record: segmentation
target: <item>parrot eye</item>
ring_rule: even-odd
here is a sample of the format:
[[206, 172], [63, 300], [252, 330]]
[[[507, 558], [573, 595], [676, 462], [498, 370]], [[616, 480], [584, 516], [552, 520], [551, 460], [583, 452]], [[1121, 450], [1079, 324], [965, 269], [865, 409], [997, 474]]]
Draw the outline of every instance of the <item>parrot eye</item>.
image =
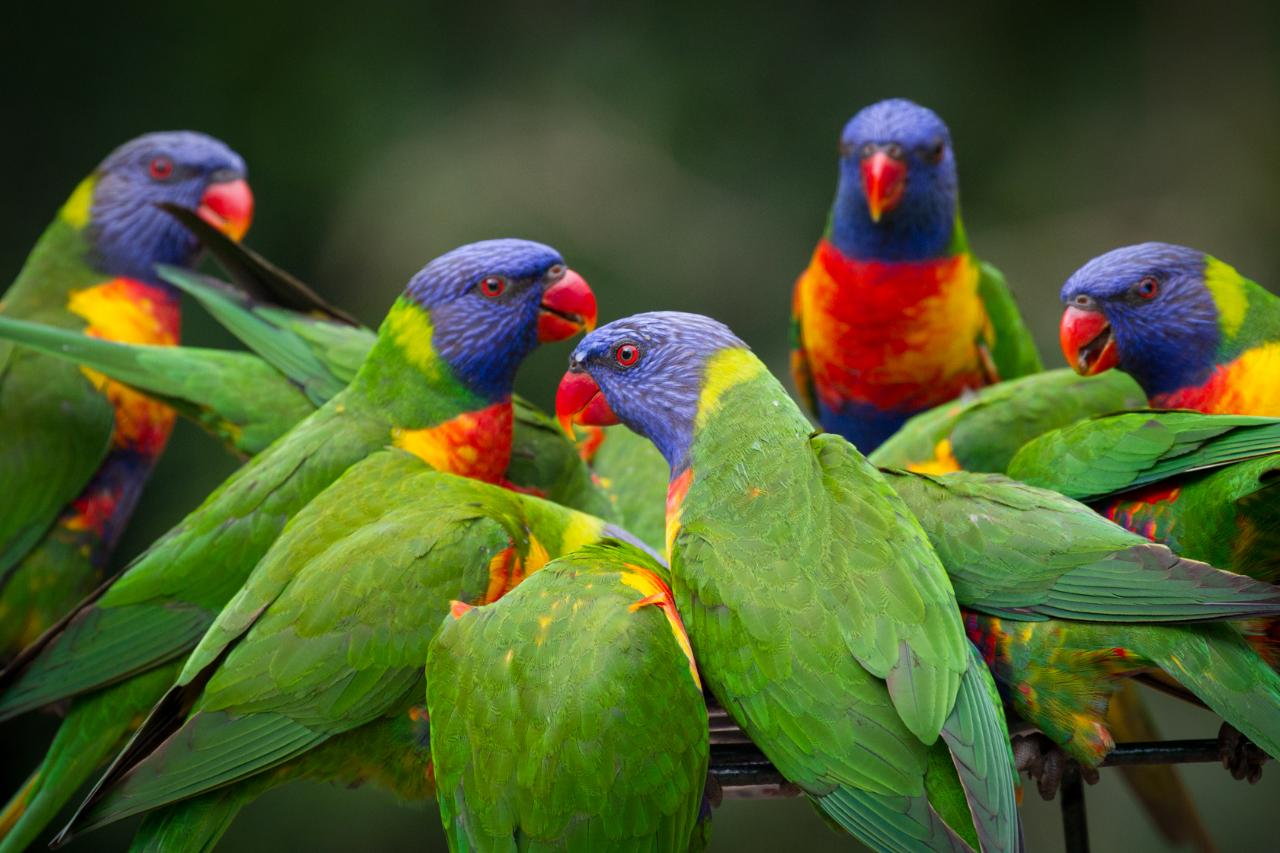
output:
[[561, 264], [555, 264], [549, 268], [543, 277], [549, 281], [556, 281], [563, 277], [566, 271], [565, 265]]
[[859, 150], [859, 156], [864, 159], [872, 156], [875, 152], [875, 145], [869, 142], [863, 144]]
[[902, 146], [896, 143], [889, 143], [884, 149], [886, 154], [893, 160], [901, 160], [903, 157], [903, 151]]
[[1155, 277], [1151, 276], [1145, 276], [1136, 283], [1132, 288], [1132, 292], [1144, 300], [1150, 300], [1159, 294], [1159, 283]]
[[506, 282], [502, 277], [496, 276], [488, 276], [481, 280], [479, 287], [481, 293], [488, 298], [495, 298], [501, 295], [505, 290], [506, 286]]
[[926, 153], [926, 158], [931, 162], [936, 164], [942, 160], [945, 150], [945, 144], [940, 138], [927, 148]]
[[615, 359], [620, 366], [625, 367], [629, 367], [633, 365], [638, 361], [640, 354], [639, 348], [635, 345], [631, 343], [623, 343], [616, 348], [615, 353]]
[[152, 179], [159, 181], [165, 181], [172, 177], [174, 170], [174, 165], [172, 161], [165, 157], [157, 157], [152, 159], [149, 165], [149, 173]]

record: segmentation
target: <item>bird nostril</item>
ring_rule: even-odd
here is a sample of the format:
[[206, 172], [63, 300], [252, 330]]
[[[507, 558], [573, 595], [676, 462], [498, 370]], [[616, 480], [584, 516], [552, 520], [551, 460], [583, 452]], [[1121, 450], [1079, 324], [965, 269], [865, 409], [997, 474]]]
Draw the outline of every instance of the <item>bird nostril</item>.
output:
[[550, 281], [555, 281], [563, 277], [566, 271], [566, 267], [561, 264], [556, 264], [549, 268], [546, 274], [546, 278]]

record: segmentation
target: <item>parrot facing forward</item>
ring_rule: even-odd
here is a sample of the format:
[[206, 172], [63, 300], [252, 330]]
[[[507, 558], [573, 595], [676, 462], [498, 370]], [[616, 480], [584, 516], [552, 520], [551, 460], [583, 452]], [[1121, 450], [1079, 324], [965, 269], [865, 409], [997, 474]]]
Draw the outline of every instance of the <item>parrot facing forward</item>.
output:
[[794, 289], [792, 327], [792, 373], [798, 391], [825, 430], [843, 435], [866, 453], [872, 451], [912, 415], [992, 383], [1040, 371], [1039, 357], [1000, 272], [971, 254], [959, 215], [956, 167], [949, 131], [935, 113], [905, 99], [891, 99], [866, 107], [849, 121], [841, 136], [838, 186], [824, 235]]
[[415, 275], [382, 324], [377, 341], [350, 386], [235, 473], [196, 510], [143, 553], [110, 587], [84, 602], [66, 623], [25, 652], [1, 677], [0, 714], [6, 717], [93, 690], [101, 691], [74, 704], [43, 763], [0, 815], [1, 851], [24, 847], [172, 681], [178, 666], [294, 514], [352, 464], [389, 445], [407, 450], [437, 469], [496, 483], [505, 480], [512, 425], [511, 386], [520, 363], [542, 341], [561, 340], [595, 323], [595, 299], [585, 281], [550, 247], [522, 240], [494, 240], [461, 247], [434, 260]]
[[716, 699], [783, 773], [809, 795], [825, 814], [867, 844], [882, 850], [956, 849], [1015, 850], [1021, 847], [1012, 756], [994, 682], [965, 637], [950, 582], [919, 525], [881, 476], [839, 435], [814, 435], [808, 421], [758, 359], [721, 323], [696, 315], [660, 311], [616, 321], [587, 336], [576, 348], [557, 395], [557, 413], [566, 421], [602, 426], [620, 421], [654, 442], [671, 467], [666, 521], [673, 593], [703, 677]]
[[[189, 845], [207, 849], [217, 839], [197, 835], [198, 827], [226, 828], [235, 810], [269, 787], [297, 778], [329, 779], [349, 785], [368, 780], [411, 802], [434, 798], [422, 707], [428, 644], [455, 599], [474, 605], [495, 601], [555, 557], [608, 536], [629, 538], [626, 533], [597, 519], [528, 495], [435, 471], [410, 454], [394, 449], [380, 452], [355, 465], [300, 511], [208, 629], [175, 682], [58, 840], [125, 816], [175, 804], [173, 812], [154, 818], [162, 829], [185, 823]], [[221, 819], [210, 822], [211, 804], [225, 811]]]
[[[169, 434], [174, 413], [97, 373], [0, 341], [0, 536], [0, 661], [7, 660], [54, 623], [103, 579], [112, 553]], [[165, 132], [143, 135], [116, 149], [78, 186], [37, 242], [18, 276], [0, 302], [0, 319], [27, 320], [108, 340], [167, 345], [178, 342], [180, 319], [179, 294], [156, 276], [156, 264], [191, 265], [198, 252], [196, 237], [155, 205], [166, 202], [188, 208], [237, 239], [248, 229], [253, 205], [242, 159], [222, 142], [195, 132]]]
[[1280, 416], [1280, 299], [1221, 261], [1194, 249], [1163, 243], [1146, 243], [1113, 250], [1090, 261], [1069, 277], [1060, 294], [1065, 308], [1060, 327], [1061, 346], [1069, 364], [1081, 374], [1094, 374], [1116, 367], [1133, 376], [1145, 390], [1151, 405], [1160, 408], [1188, 408], [1208, 413]]
[[709, 758], [707, 711], [689, 643], [666, 581], [666, 568], [636, 548], [608, 541], [578, 550], [547, 565], [498, 602], [478, 609], [457, 604], [432, 642], [428, 659], [427, 705], [431, 723], [431, 750], [442, 820], [452, 850], [670, 851], [687, 852], [700, 813]]

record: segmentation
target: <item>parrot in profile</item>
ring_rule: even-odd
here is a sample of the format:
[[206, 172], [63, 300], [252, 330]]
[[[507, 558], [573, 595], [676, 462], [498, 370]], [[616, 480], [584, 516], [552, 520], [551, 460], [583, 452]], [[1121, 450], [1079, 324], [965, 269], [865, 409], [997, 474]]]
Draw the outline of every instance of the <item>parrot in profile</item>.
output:
[[792, 318], [792, 374], [798, 392], [825, 430], [844, 436], [864, 452], [871, 452], [913, 415], [987, 385], [1040, 371], [1041, 362], [1001, 273], [971, 254], [959, 214], [956, 165], [948, 128], [935, 113], [906, 99], [889, 99], [864, 108], [849, 121], [841, 135], [838, 185], [824, 235], [794, 288]]
[[[113, 551], [172, 428], [173, 412], [96, 373], [0, 341], [0, 555], [0, 662], [9, 659], [53, 624], [105, 577]], [[33, 248], [16, 280], [0, 299], [0, 320], [24, 320], [82, 333], [97, 339], [168, 345], [178, 342], [181, 311], [177, 292], [156, 277], [156, 264], [187, 266], [195, 262], [199, 245], [185, 227], [155, 206], [165, 203], [182, 206], [238, 240], [249, 226], [254, 206], [242, 158], [220, 141], [196, 132], [147, 133], [119, 147], [79, 184]]]
[[1206, 413], [1280, 416], [1280, 298], [1240, 275], [1235, 269], [1208, 254], [1180, 246], [1152, 242], [1117, 249], [1095, 258], [1073, 273], [1060, 292], [1065, 309], [1059, 331], [1066, 361], [1079, 373], [1092, 375], [1116, 367], [1131, 375], [1143, 388], [1152, 407], [1192, 409]]
[[704, 680], [718, 701], [790, 782], [797, 784], [830, 819], [877, 850], [1019, 850], [1021, 838], [1015, 803], [1015, 774], [1004, 721], [990, 674], [966, 639], [952, 588], [925, 534], [879, 473], [841, 436], [813, 433], [808, 421], [758, 359], [721, 323], [696, 315], [659, 311], [616, 321], [588, 335], [576, 348], [557, 394], [557, 412], [564, 421], [601, 426], [621, 422], [653, 442], [668, 462], [667, 541], [674, 597]]
[[[236, 809], [271, 786], [296, 778], [329, 779], [348, 785], [368, 780], [409, 801], [430, 802], [434, 797], [422, 705], [428, 644], [455, 599], [470, 604], [492, 603], [552, 559], [607, 536], [629, 538], [626, 533], [599, 520], [534, 497], [436, 471], [408, 452], [389, 448], [353, 466], [297, 514], [198, 643], [175, 682], [54, 844], [114, 819], [176, 803], [175, 812], [155, 818], [165, 833], [184, 823], [185, 846], [207, 849], [232, 818]], [[212, 803], [225, 811], [219, 820], [209, 821]]]
[[96, 690], [73, 705], [43, 763], [0, 814], [0, 851], [22, 849], [171, 683], [183, 660], [293, 515], [352, 464], [389, 445], [406, 450], [437, 469], [494, 483], [504, 482], [510, 454], [512, 422], [511, 386], [518, 366], [540, 341], [562, 340], [595, 323], [596, 306], [590, 287], [552, 248], [524, 240], [492, 240], [461, 247], [435, 259], [413, 277], [384, 320], [377, 341], [349, 386], [226, 480], [204, 503], [133, 562], [117, 580], [83, 602], [70, 618], [27, 650], [0, 677], [0, 719]]
[[1095, 376], [1081, 377], [1064, 367], [994, 384], [964, 398], [947, 402], [911, 418], [892, 436], [867, 457], [875, 465], [938, 474], [961, 470], [975, 472], [1003, 473], [1016, 452], [1028, 441], [1046, 432], [1093, 416], [1143, 407], [1146, 403], [1145, 395], [1134, 380], [1119, 370]]
[[451, 850], [687, 851], [699, 819], [709, 759], [707, 711], [693, 654], [666, 580], [666, 568], [639, 549], [607, 540], [556, 559], [494, 604], [476, 608], [457, 602], [429, 647], [427, 705], [431, 726], [431, 752], [442, 821]]

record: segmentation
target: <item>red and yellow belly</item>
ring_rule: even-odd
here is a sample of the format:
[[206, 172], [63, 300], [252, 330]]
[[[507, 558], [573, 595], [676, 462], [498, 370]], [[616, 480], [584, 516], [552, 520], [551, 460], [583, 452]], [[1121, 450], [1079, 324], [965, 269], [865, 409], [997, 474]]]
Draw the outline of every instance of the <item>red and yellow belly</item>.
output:
[[[86, 320], [85, 334], [117, 342], [157, 345], [176, 345], [180, 335], [180, 310], [177, 296], [163, 288], [129, 279], [118, 278], [93, 287], [71, 292], [67, 306], [68, 310]], [[171, 431], [175, 415], [169, 407], [87, 368], [83, 371], [112, 404], [115, 411], [115, 428], [112, 447], [134, 451], [153, 458], [161, 452]]]
[[496, 484], [503, 483], [510, 460], [513, 420], [511, 404], [508, 400], [478, 411], [465, 413], [443, 423], [423, 429], [397, 429], [393, 431], [393, 444], [417, 456], [437, 470]]
[[1231, 362], [1217, 367], [1207, 381], [1197, 386], [1150, 397], [1151, 405], [1162, 408], [1186, 408], [1214, 414], [1233, 414], [1280, 417], [1280, 341], [1249, 349]]
[[835, 411], [852, 404], [896, 411], [917, 411], [955, 398], [966, 389], [977, 389], [990, 381], [981, 346], [992, 338], [991, 324], [978, 294], [979, 268], [967, 253], [933, 261], [888, 263], [850, 260], [824, 239], [817, 247], [809, 266], [797, 282], [794, 307], [799, 318], [803, 345], [819, 403]]

